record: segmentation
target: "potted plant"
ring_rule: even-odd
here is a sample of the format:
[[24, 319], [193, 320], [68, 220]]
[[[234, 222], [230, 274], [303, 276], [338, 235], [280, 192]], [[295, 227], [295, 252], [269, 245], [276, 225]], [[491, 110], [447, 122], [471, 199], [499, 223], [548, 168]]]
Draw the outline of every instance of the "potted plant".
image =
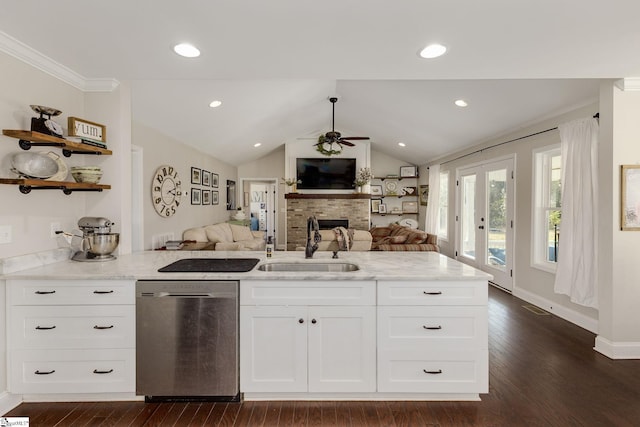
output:
[[302, 182], [302, 181], [298, 179], [298, 180], [290, 178], [282, 178], [282, 183], [290, 187], [290, 192], [292, 193], [296, 193], [297, 191], [297, 184], [303, 183]]
[[363, 192], [363, 187], [368, 184], [369, 184], [373, 176], [369, 167], [365, 167], [358, 170], [355, 181], [356, 188], [356, 192], [359, 193]]

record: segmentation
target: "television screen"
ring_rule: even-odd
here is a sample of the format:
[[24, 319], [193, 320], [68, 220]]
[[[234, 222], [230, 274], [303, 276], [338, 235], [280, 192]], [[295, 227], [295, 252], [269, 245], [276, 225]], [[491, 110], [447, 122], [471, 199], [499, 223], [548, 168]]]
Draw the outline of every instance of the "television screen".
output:
[[296, 187], [300, 189], [355, 189], [356, 159], [350, 158], [296, 158], [296, 177], [301, 182]]

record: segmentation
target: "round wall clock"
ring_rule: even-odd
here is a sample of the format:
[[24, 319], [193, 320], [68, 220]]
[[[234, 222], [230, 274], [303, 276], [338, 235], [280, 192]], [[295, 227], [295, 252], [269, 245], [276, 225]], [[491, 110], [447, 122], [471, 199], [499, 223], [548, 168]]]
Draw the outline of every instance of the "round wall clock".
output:
[[152, 183], [152, 202], [157, 214], [163, 217], [169, 217], [175, 214], [178, 207], [180, 205], [182, 193], [181, 188], [181, 182], [177, 172], [174, 167], [167, 165], [161, 165], [155, 172]]

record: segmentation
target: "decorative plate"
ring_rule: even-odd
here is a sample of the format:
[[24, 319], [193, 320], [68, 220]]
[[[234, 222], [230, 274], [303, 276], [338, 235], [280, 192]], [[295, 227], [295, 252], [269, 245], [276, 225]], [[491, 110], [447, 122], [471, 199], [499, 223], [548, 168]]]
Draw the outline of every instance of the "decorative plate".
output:
[[388, 180], [386, 181], [385, 182], [385, 194], [388, 195], [397, 195], [397, 191], [398, 185], [397, 181], [393, 180]]

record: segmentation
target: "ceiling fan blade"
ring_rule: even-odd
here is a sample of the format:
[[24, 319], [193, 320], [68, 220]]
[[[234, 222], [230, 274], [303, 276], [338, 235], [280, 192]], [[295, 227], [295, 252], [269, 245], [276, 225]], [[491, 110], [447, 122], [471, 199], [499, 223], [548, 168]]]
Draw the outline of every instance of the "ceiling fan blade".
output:
[[342, 139], [338, 141], [338, 145], [339, 144], [351, 147], [355, 146], [355, 144], [350, 142], [343, 139]]
[[341, 140], [368, 140], [371, 138], [369, 137], [342, 137]]

